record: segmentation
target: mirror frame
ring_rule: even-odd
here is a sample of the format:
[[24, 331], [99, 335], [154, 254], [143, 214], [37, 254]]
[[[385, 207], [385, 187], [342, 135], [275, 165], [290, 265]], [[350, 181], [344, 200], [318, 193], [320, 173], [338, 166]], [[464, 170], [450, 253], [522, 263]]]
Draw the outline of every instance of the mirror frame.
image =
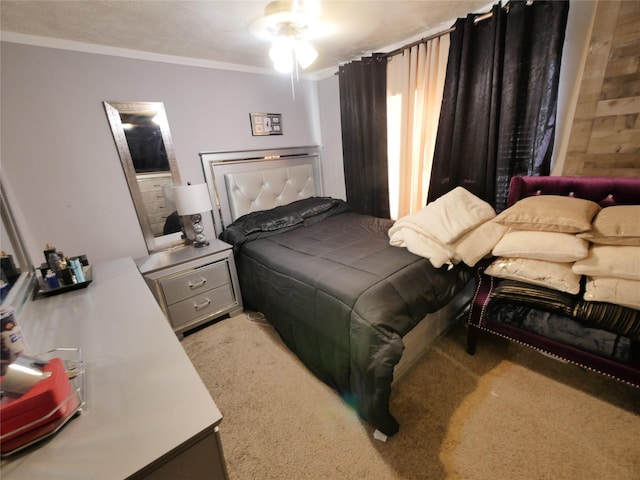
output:
[[103, 103], [127, 182], [149, 254], [176, 246], [186, 244], [180, 233], [163, 236], [168, 238], [168, 242], [160, 242], [153, 232], [142, 194], [138, 185], [137, 176], [121, 120], [120, 114], [131, 114], [146, 111], [155, 111], [158, 116], [160, 128], [169, 164], [170, 172], [175, 186], [181, 185], [181, 182], [172, 140], [165, 111], [163, 102], [153, 102], [131, 101], [122, 102], [114, 101], [104, 101]]
[[23, 306], [31, 295], [36, 281], [35, 269], [28, 254], [21, 234], [11, 209], [3, 181], [0, 181], [0, 211], [3, 227], [5, 228], [13, 250], [11, 253], [20, 270], [20, 275], [12, 287], [7, 296], [2, 303], [2, 308], [13, 308], [17, 316]]

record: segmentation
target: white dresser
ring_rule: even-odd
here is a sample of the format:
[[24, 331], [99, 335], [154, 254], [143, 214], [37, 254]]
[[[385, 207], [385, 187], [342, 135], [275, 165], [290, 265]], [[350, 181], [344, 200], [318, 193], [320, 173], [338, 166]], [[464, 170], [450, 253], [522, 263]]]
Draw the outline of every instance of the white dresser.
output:
[[165, 314], [176, 334], [181, 335], [186, 331], [227, 314], [232, 316], [242, 312], [243, 307], [231, 245], [216, 239], [210, 241], [210, 245], [199, 248], [189, 245], [174, 249], [155, 253], [136, 260], [138, 267]]
[[0, 476], [4, 480], [45, 480], [192, 479], [226, 479], [227, 475], [218, 428], [222, 415], [201, 380], [131, 258], [93, 265], [93, 281], [87, 288], [28, 302], [17, 319], [33, 354], [61, 347], [81, 348], [86, 370], [85, 376], [86, 404], [83, 411], [52, 438], [33, 448], [2, 459]]
[[136, 177], [152, 230], [155, 235], [162, 235], [164, 231], [164, 227], [167, 217], [175, 210], [175, 206], [169, 206], [163, 193], [162, 187], [166, 184], [174, 185], [171, 172], [161, 173], [156, 173], [150, 174], [138, 174]]

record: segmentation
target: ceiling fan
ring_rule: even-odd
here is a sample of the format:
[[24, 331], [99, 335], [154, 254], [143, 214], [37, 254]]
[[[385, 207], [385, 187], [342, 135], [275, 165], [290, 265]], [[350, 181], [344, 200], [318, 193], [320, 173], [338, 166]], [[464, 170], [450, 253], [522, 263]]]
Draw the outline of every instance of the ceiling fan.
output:
[[270, 3], [265, 7], [264, 16], [256, 20], [251, 25], [250, 30], [254, 35], [273, 42], [269, 55], [275, 69], [283, 73], [297, 73], [299, 68], [304, 70], [312, 64], [318, 56], [318, 52], [309, 41], [329, 34], [331, 30], [330, 24], [321, 15], [321, 9], [319, 0], [277, 0]]

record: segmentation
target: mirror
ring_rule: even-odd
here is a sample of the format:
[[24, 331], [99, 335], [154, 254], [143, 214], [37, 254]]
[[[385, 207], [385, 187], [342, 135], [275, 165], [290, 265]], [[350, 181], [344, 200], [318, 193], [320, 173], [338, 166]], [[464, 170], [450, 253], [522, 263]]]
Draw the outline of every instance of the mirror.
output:
[[35, 281], [35, 271], [26, 250], [24, 243], [10, 207], [4, 184], [0, 181], [0, 207], [2, 222], [2, 228], [0, 238], [2, 249], [2, 285], [0, 299], [0, 305], [4, 308], [12, 308], [18, 313], [30, 295]]
[[138, 218], [149, 253], [182, 244], [181, 222], [172, 199], [171, 186], [180, 185], [180, 178], [163, 102], [122, 102], [104, 101], [104, 105]]

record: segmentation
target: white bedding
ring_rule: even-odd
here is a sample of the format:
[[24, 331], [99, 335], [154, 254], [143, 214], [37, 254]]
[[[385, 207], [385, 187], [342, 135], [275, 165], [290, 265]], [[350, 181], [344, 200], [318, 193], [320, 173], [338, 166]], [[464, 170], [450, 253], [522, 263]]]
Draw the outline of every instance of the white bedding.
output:
[[419, 211], [401, 218], [396, 221], [389, 231], [390, 244], [399, 247], [405, 247], [414, 254], [428, 258], [434, 267], [439, 268], [446, 264], [450, 266], [464, 261], [467, 265], [472, 266], [489, 253], [508, 229], [491, 221], [497, 215], [491, 205], [472, 194], [462, 187], [457, 187]]

